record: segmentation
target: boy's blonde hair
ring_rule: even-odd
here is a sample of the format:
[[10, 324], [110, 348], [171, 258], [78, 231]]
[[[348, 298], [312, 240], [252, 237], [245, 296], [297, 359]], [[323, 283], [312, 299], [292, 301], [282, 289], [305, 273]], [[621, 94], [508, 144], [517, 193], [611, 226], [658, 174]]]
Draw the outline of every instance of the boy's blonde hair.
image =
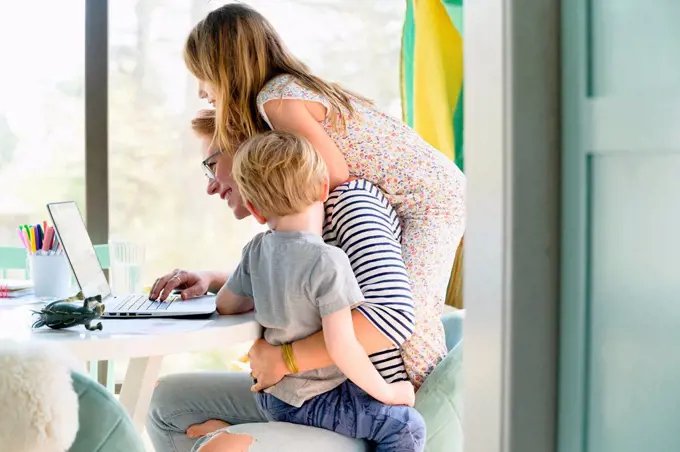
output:
[[250, 138], [240, 146], [234, 157], [232, 175], [238, 185], [241, 196], [259, 210], [264, 218], [280, 217], [298, 213], [313, 204], [324, 200], [324, 187], [328, 179], [328, 170], [322, 157], [306, 139], [293, 133], [278, 131], [271, 131]]

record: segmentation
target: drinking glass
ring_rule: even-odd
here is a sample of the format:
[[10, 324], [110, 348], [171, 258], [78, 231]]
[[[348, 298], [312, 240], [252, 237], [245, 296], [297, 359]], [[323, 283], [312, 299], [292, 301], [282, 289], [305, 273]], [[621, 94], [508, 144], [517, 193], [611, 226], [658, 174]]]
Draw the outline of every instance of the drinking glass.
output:
[[110, 260], [110, 273], [111, 287], [114, 294], [142, 293], [142, 269], [145, 258], [145, 248], [143, 244], [126, 241], [121, 241], [115, 240], [109, 242]]

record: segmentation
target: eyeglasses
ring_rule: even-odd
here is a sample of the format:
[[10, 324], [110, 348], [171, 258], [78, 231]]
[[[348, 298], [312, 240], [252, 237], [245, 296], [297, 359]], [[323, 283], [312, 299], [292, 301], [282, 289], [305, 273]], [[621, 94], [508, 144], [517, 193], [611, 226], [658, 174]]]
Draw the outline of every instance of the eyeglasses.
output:
[[221, 150], [218, 150], [205, 159], [202, 163], [203, 172], [208, 179], [212, 181], [216, 179], [215, 171], [215, 167], [218, 159], [222, 152]]

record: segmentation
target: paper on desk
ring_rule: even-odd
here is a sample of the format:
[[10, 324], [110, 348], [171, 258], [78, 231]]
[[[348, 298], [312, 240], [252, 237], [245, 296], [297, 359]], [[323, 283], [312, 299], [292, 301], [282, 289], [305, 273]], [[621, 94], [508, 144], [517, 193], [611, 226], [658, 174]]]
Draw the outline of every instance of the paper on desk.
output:
[[210, 324], [212, 320], [165, 319], [128, 319], [124, 320], [108, 319], [100, 319], [93, 322], [94, 325], [100, 320], [104, 330], [90, 332], [90, 334], [98, 334], [143, 335], [156, 334], [183, 333], [197, 331], [205, 327]]
[[[4, 298], [0, 299], [0, 309], [4, 307], [15, 307], [27, 305], [43, 304], [47, 304], [49, 302], [54, 301], [54, 299], [44, 299], [36, 298], [31, 295], [26, 295], [26, 296], [14, 298]], [[39, 309], [43, 306], [36, 306], [35, 309]]]

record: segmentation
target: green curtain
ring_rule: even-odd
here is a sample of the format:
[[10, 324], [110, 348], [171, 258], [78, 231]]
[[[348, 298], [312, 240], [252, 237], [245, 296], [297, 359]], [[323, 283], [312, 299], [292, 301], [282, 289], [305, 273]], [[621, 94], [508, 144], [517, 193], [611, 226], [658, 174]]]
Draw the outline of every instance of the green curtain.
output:
[[[464, 171], [463, 114], [463, 0], [406, 0], [406, 16], [403, 30], [402, 49], [401, 86], [404, 121], [412, 127], [427, 141], [454, 161]], [[462, 267], [463, 245], [462, 240], [457, 252], [447, 295], [447, 304], [462, 308]]]

